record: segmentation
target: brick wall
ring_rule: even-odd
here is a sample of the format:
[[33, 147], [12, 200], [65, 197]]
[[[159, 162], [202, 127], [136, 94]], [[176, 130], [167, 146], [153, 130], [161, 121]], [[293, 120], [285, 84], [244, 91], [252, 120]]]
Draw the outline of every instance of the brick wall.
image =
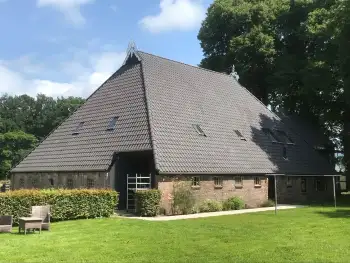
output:
[[[333, 190], [332, 177], [293, 177], [289, 177], [289, 182], [287, 182], [288, 178], [287, 176], [283, 176], [277, 177], [277, 191], [278, 203], [290, 204], [295, 203], [305, 203], [320, 202], [334, 199], [333, 198]], [[302, 191], [302, 178], [305, 180], [306, 184], [305, 191]], [[319, 184], [318, 186], [325, 186], [323, 187], [316, 187], [316, 180], [320, 180], [322, 185]]]
[[[261, 186], [256, 186], [254, 182], [254, 176], [242, 176], [243, 182], [241, 186], [235, 184], [235, 176], [225, 175], [221, 176], [217, 176], [222, 178], [222, 187], [215, 186], [214, 181], [214, 176], [200, 176], [200, 182], [199, 187], [191, 187], [191, 189], [196, 198], [197, 204], [205, 200], [210, 199], [219, 201], [223, 201], [231, 197], [237, 196], [244, 200], [244, 201], [248, 207], [258, 207], [265, 201], [268, 199], [268, 186], [267, 177], [260, 176], [261, 182]], [[158, 175], [156, 178], [158, 188], [162, 193], [161, 207], [165, 209], [168, 214], [171, 210], [172, 197], [174, 186], [174, 182], [184, 182], [190, 186], [191, 182], [192, 176], [166, 176]]]
[[51, 173], [16, 173], [12, 175], [12, 188], [14, 189], [27, 188], [25, 189], [36, 188], [40, 189], [47, 188], [89, 188], [87, 187], [96, 188], [110, 188], [110, 175], [106, 172], [53, 172]]

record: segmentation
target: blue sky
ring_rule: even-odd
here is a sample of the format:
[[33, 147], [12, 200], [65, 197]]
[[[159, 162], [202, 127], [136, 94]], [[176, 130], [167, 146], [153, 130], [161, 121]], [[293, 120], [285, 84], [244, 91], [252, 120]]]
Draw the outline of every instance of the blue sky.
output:
[[202, 57], [202, 52], [197, 38], [197, 34], [206, 11], [212, 0], [97, 0], [0, 0], [0, 30], [2, 37], [0, 44], [0, 93], [35, 95], [40, 92], [50, 96], [87, 96], [94, 90], [120, 66], [124, 58], [129, 41], [133, 40], [136, 44], [138, 49], [155, 54], [194, 65], [198, 64]]

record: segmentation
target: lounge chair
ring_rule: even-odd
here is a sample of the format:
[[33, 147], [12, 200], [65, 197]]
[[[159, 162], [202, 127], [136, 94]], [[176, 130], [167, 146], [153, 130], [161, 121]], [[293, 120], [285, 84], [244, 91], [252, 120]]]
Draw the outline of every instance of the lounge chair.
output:
[[41, 218], [43, 219], [42, 228], [42, 229], [49, 230], [50, 230], [50, 206], [32, 206], [32, 210], [31, 217], [36, 217]]
[[12, 231], [13, 217], [14, 216], [10, 216], [6, 215], [4, 216], [0, 216], [0, 232], [10, 232]]

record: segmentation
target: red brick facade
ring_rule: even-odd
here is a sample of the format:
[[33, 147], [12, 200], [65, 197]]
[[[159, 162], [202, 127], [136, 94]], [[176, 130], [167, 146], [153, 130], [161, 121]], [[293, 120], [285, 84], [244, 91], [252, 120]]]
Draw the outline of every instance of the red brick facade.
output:
[[[261, 176], [241, 176], [242, 180], [241, 184], [237, 183], [234, 176], [230, 175], [216, 176], [203, 175], [205, 176], [200, 176], [199, 186], [192, 186], [191, 188], [198, 204], [199, 203], [208, 199], [220, 201], [223, 201], [231, 197], [237, 196], [244, 200], [247, 207], [257, 207], [259, 206], [268, 199], [268, 182], [267, 177]], [[190, 187], [193, 176], [165, 176], [159, 175], [156, 177], [158, 189], [162, 192], [161, 208], [162, 206], [168, 214], [171, 210], [172, 196], [174, 188], [174, 183], [179, 182], [186, 182]], [[222, 186], [215, 185], [214, 181], [214, 177], [222, 178]], [[256, 177], [260, 178], [260, 185], [255, 185]]]

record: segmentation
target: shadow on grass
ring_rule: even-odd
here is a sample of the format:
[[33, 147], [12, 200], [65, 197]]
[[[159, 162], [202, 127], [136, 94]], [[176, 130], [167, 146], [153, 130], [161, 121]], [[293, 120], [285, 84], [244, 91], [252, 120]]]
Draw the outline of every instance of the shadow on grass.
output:
[[322, 215], [326, 217], [333, 218], [349, 218], [350, 220], [350, 209], [346, 210], [342, 210], [328, 211], [317, 211], [316, 213], [320, 215]]

